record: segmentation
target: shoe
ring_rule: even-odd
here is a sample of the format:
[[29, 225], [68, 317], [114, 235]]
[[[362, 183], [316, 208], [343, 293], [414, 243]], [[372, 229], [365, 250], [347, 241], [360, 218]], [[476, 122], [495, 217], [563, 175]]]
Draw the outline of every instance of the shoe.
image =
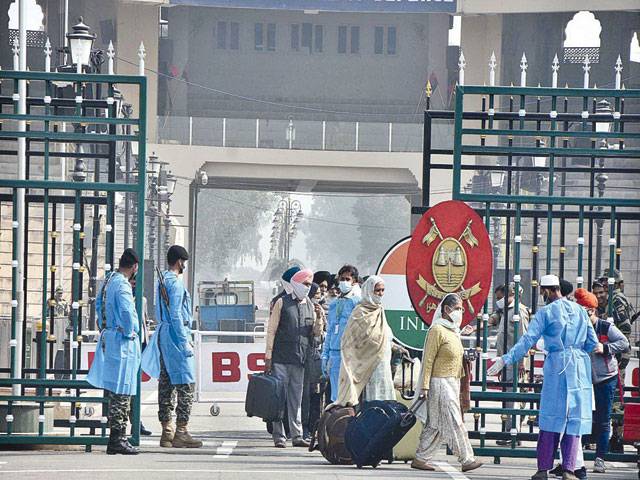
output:
[[[496, 443], [499, 446], [511, 446], [512, 442], [511, 440], [505, 439], [499, 439], [501, 440], [497, 440]], [[521, 442], [520, 440], [516, 440], [516, 446], [521, 446]]]
[[483, 466], [483, 463], [476, 460], [472, 462], [464, 465], [462, 465], [462, 472], [467, 472], [473, 470], [474, 470]]
[[292, 441], [292, 445], [295, 447], [309, 447], [310, 443], [310, 442], [303, 438], [299, 438]]
[[113, 455], [117, 454], [128, 455], [135, 455], [139, 454], [138, 449], [132, 446], [126, 439], [121, 437], [116, 439], [110, 439], [108, 446], [106, 451], [107, 455]]
[[176, 422], [176, 431], [171, 445], [175, 448], [201, 448], [203, 444], [202, 441], [193, 438], [190, 434], [187, 429], [187, 422]]
[[286, 441], [280, 440], [274, 442], [274, 447], [277, 448], [282, 448], [282, 449], [286, 448]]
[[547, 471], [543, 470], [538, 470], [531, 478], [531, 480], [547, 480], [548, 478], [548, 476]]
[[167, 422], [162, 422], [162, 431], [160, 441], [160, 446], [166, 448], [171, 448], [175, 433], [172, 425], [171, 421]]
[[150, 430], [146, 429], [144, 425], [141, 422], [140, 424], [140, 434], [143, 436], [148, 436], [152, 435], [152, 432]]
[[564, 470], [562, 477], [563, 480], [578, 480], [578, 477], [573, 473], [575, 472], [565, 471]]
[[554, 468], [548, 472], [551, 475], [558, 477], [562, 477], [563, 471], [562, 465], [559, 463], [558, 463], [555, 468]]
[[594, 462], [594, 466], [593, 471], [596, 473], [604, 473], [606, 472], [606, 468], [604, 460], [601, 458], [596, 458]]
[[583, 467], [575, 471], [574, 472], [575, 476], [580, 480], [586, 479], [587, 477], [587, 471], [586, 467], [583, 466]]
[[411, 468], [427, 471], [435, 471], [436, 469], [434, 466], [427, 462], [418, 459], [414, 459], [411, 464]]

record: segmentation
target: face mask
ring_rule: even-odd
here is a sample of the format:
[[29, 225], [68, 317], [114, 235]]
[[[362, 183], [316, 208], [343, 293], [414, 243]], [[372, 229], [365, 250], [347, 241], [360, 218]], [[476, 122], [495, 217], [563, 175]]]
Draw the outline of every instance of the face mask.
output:
[[505, 309], [504, 308], [504, 298], [500, 299], [496, 302], [496, 307], [501, 310]]
[[462, 310], [455, 310], [449, 313], [449, 317], [456, 327], [458, 327], [461, 325], [462, 321], [463, 314]]
[[336, 297], [332, 296], [328, 296], [325, 300], [325, 302], [324, 302], [327, 307], [333, 303], [336, 299]]
[[297, 282], [291, 282], [292, 289], [293, 291], [293, 295], [299, 300], [301, 300], [307, 297], [310, 291], [311, 287]]
[[373, 294], [372, 297], [373, 302], [378, 305], [380, 305], [382, 304], [383, 296]]
[[346, 294], [350, 292], [352, 290], [353, 286], [352, 282], [346, 281], [340, 281], [339, 286], [339, 288], [342, 293], [342, 294]]
[[549, 296], [545, 295], [543, 295], [543, 300], [546, 305], [548, 305], [552, 302]]

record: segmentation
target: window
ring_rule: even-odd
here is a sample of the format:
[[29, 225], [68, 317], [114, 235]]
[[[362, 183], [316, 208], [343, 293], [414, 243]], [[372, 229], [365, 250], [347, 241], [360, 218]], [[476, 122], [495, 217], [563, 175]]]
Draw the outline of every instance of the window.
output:
[[217, 36], [216, 34], [217, 42], [217, 49], [226, 49], [227, 27], [227, 22], [217, 22]]
[[382, 27], [375, 27], [374, 36], [374, 53], [377, 54], [381, 54], [383, 53], [384, 41], [384, 28]]
[[228, 22], [218, 21], [214, 29], [214, 33], [217, 49], [226, 49], [239, 50], [239, 24], [236, 22]]
[[396, 27], [388, 27], [387, 34], [387, 54], [391, 55], [395, 55], [396, 53], [396, 41], [397, 43], [396, 34]]
[[300, 49], [300, 29], [298, 24], [294, 24], [292, 25], [291, 26], [291, 49], [297, 51], [301, 50]]
[[347, 51], [347, 27], [343, 26], [339, 26], [341, 27], [338, 27], [338, 53], [341, 54], [345, 54]]
[[276, 49], [276, 25], [272, 23], [268, 23], [270, 24], [267, 24], [267, 50], [270, 51], [275, 51]]
[[295, 24], [291, 25], [291, 49], [298, 52], [301, 48], [308, 49], [309, 53], [315, 52], [319, 53], [323, 51], [323, 25], [314, 25], [310, 23], [305, 23], [301, 24]]
[[302, 37], [301, 46], [304, 48], [308, 48], [310, 52], [311, 51], [312, 41], [312, 24], [310, 23], [303, 23], [302, 26]]
[[317, 25], [316, 24], [315, 29], [314, 48], [316, 52], [321, 53], [323, 50], [323, 26], [321, 25]]
[[352, 26], [351, 29], [351, 48], [350, 50], [352, 54], [355, 53], [359, 53], [359, 45], [360, 35], [359, 37], [360, 30], [358, 26]]
[[238, 50], [239, 48], [239, 24], [236, 22], [231, 22], [230, 25], [230, 49], [234, 50]]
[[261, 23], [256, 23], [255, 26], [255, 43], [254, 41], [255, 50], [262, 51], [264, 48], [264, 31], [263, 24]]
[[374, 54], [384, 54], [385, 52], [390, 55], [395, 55], [397, 52], [397, 40], [396, 27], [391, 26], [386, 28], [386, 51], [385, 48], [385, 27], [377, 26], [374, 30]]

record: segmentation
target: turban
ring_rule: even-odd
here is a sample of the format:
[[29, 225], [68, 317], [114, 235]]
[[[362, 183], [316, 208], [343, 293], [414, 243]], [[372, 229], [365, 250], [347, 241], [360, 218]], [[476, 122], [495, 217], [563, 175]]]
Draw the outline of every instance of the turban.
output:
[[598, 307], [598, 301], [595, 295], [587, 290], [583, 288], [578, 288], [575, 292], [574, 296], [577, 303], [587, 309], [593, 309]]
[[312, 281], [313, 279], [313, 271], [310, 269], [305, 269], [299, 271], [292, 276], [291, 281], [292, 282], [302, 283], [308, 280], [308, 281]]
[[298, 266], [293, 266], [284, 272], [281, 279], [287, 282], [290, 282], [292, 278], [296, 273], [300, 271], [300, 267]]

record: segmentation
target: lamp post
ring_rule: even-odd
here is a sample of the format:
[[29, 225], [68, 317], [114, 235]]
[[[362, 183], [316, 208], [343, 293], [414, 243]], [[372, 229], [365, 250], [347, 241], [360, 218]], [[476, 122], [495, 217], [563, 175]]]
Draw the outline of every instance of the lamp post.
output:
[[[493, 224], [493, 279], [494, 289], [497, 285], [497, 274], [499, 263], [499, 258], [501, 250], [502, 236], [502, 220], [500, 216], [495, 216], [492, 218]], [[500, 193], [504, 182], [505, 172], [492, 170], [486, 174], [485, 184], [489, 186], [491, 194], [496, 194]], [[496, 204], [496, 208], [500, 206], [500, 204]]]
[[[611, 123], [609, 119], [613, 111], [611, 105], [606, 99], [601, 99], [596, 106], [596, 118], [606, 116], [606, 119], [602, 118], [600, 121], [596, 120], [595, 127], [597, 133], [607, 133], [611, 131]], [[597, 275], [600, 275], [602, 271], [602, 251], [604, 219], [599, 217], [596, 221], [597, 230], [596, 243], [596, 256], [595, 263]], [[599, 171], [595, 176], [596, 186], [599, 198], [604, 197], [606, 185], [608, 178], [607, 174]], [[600, 149], [607, 150], [610, 146], [607, 139], [603, 138], [600, 143]], [[604, 169], [605, 163], [604, 157], [598, 157], [598, 169]], [[603, 207], [600, 205], [596, 208], [599, 212], [603, 211]]]
[[[148, 182], [149, 188], [148, 190], [149, 194], [147, 211], [149, 219], [149, 226], [147, 239], [149, 248], [149, 259], [153, 260], [155, 256], [155, 247], [157, 239], [156, 234], [157, 234], [156, 225], [159, 213], [156, 207], [157, 203], [157, 196], [158, 192], [157, 187], [160, 168], [160, 163], [154, 151], [148, 158], [147, 165], [147, 170], [149, 177]], [[137, 208], [145, 208], [145, 206], [140, 206]]]
[[197, 244], [197, 231], [198, 209], [198, 195], [201, 188], [208, 185], [209, 181], [208, 174], [203, 170], [198, 170], [189, 187], [189, 249], [190, 259], [188, 267], [189, 283], [189, 289], [195, 302], [196, 292], [194, 291], [196, 270]]
[[[303, 217], [302, 206], [298, 200], [291, 200], [291, 197], [287, 195], [287, 197], [282, 199], [279, 203], [274, 215], [272, 234], [272, 251], [277, 252], [278, 256], [284, 261], [285, 265], [289, 263], [290, 257], [291, 242], [297, 232], [297, 225]], [[273, 240], [277, 238], [277, 247], [274, 248], [274, 244]]]

